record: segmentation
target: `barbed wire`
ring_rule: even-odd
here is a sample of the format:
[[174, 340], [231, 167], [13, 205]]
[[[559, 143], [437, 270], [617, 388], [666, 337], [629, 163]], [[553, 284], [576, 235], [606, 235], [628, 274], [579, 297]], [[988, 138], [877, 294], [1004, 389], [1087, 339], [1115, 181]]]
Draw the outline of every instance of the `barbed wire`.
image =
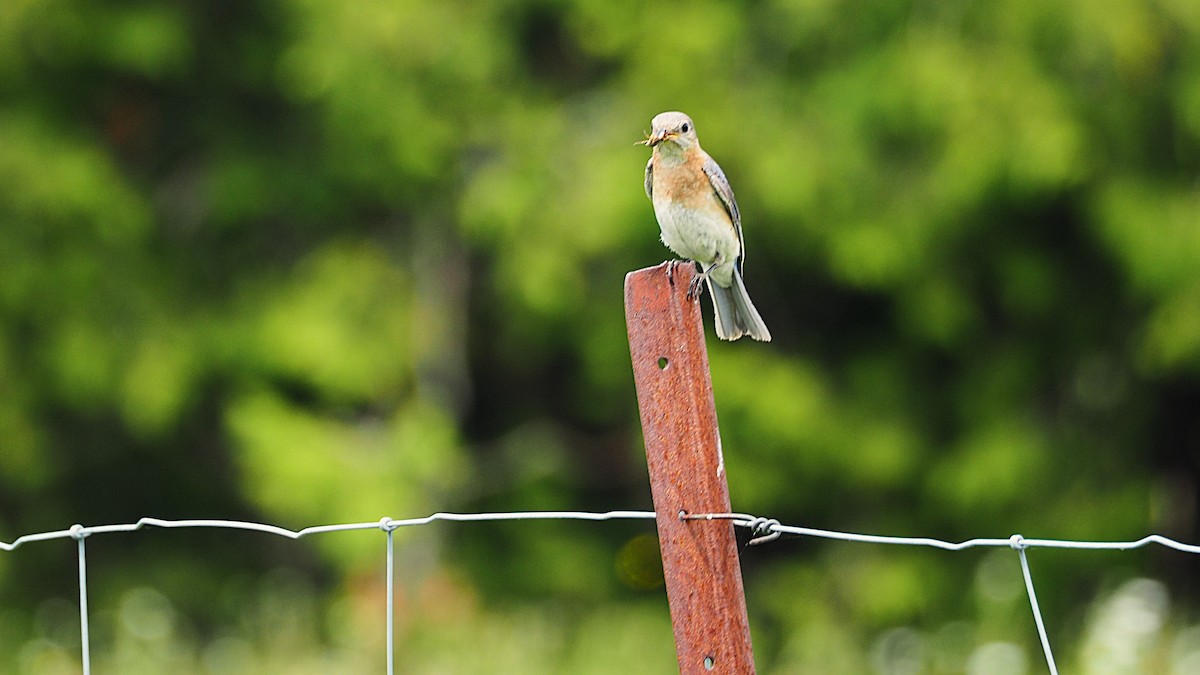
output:
[[[13, 551], [28, 543], [73, 538], [77, 543], [80, 596], [81, 648], [84, 675], [90, 675], [90, 646], [87, 597], [86, 538], [95, 535], [137, 531], [146, 528], [216, 528], [255, 531], [296, 540], [321, 533], [360, 530], [380, 530], [386, 534], [387, 640], [387, 673], [394, 674], [394, 553], [393, 534], [397, 529], [431, 524], [435, 522], [477, 522], [533, 520], [572, 520], [595, 521], [622, 520], [654, 520], [658, 515], [652, 511], [618, 510], [606, 512], [554, 511], [468, 513], [439, 512], [424, 517], [405, 519], [382, 518], [378, 521], [315, 526], [294, 530], [263, 523], [213, 519], [170, 520], [146, 517], [134, 523], [93, 526], [74, 525], [66, 529], [19, 536], [10, 543], [0, 541], [0, 550]], [[1058, 673], [1038, 602], [1026, 552], [1030, 548], [1101, 550], [1129, 550], [1155, 544], [1186, 553], [1200, 553], [1200, 546], [1184, 543], [1156, 534], [1130, 541], [1089, 541], [1030, 538], [1015, 534], [1007, 538], [977, 538], [956, 542], [926, 537], [905, 537], [854, 533], [781, 524], [778, 520], [741, 513], [689, 513], [680, 511], [679, 519], [697, 521], [729, 521], [732, 525], [748, 529], [752, 535], [747, 544], [760, 545], [788, 535], [875, 544], [930, 547], [953, 552], [974, 548], [1011, 548], [1017, 552], [1037, 631], [1050, 673]]]

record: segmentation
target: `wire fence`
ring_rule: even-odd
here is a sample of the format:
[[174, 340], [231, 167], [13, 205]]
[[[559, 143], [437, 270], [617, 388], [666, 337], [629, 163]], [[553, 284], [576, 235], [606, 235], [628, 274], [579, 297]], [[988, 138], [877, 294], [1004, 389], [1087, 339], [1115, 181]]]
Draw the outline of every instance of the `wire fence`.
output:
[[[459, 513], [436, 513], [424, 517], [398, 520], [386, 517], [374, 522], [322, 525], [293, 530], [262, 523], [206, 519], [172, 520], [142, 518], [135, 523], [94, 526], [74, 525], [67, 529], [20, 536], [9, 544], [0, 540], [0, 550], [12, 551], [28, 543], [61, 539], [76, 539], [78, 554], [80, 633], [83, 674], [90, 675], [90, 651], [87, 595], [86, 538], [95, 535], [137, 531], [146, 528], [217, 528], [254, 531], [294, 539], [325, 533], [358, 530], [379, 530], [386, 535], [386, 639], [387, 673], [394, 674], [394, 559], [393, 532], [401, 528], [432, 524], [437, 521], [465, 522], [534, 520], [571, 520], [594, 521], [641, 519], [652, 520], [657, 517], [654, 511], [619, 511], [597, 512], [562, 511], [536, 511], [531, 512]], [[973, 548], [1011, 548], [1017, 553], [1038, 635], [1050, 674], [1057, 675], [1057, 668], [1038, 602], [1026, 552], [1030, 548], [1102, 550], [1128, 550], [1156, 544], [1187, 553], [1200, 553], [1200, 546], [1182, 543], [1159, 535], [1150, 535], [1134, 541], [1084, 541], [1026, 538], [1018, 534], [1005, 538], [977, 538], [959, 542], [952, 542], [926, 537], [904, 537], [862, 534], [784, 525], [777, 520], [740, 513], [714, 513], [694, 514], [679, 512], [678, 517], [685, 520], [726, 520], [751, 532], [750, 545], [759, 545], [790, 535], [874, 544], [929, 547], [952, 551], [960, 551]]]

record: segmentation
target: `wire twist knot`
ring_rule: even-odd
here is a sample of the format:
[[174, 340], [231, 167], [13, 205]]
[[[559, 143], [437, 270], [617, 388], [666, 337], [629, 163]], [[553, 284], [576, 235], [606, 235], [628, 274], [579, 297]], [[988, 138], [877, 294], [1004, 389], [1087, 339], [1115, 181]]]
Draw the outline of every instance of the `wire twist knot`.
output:
[[752, 538], [749, 540], [748, 545], [757, 545], [769, 542], [779, 538], [782, 534], [778, 528], [781, 524], [777, 519], [761, 517], [755, 517], [745, 524], [751, 530]]

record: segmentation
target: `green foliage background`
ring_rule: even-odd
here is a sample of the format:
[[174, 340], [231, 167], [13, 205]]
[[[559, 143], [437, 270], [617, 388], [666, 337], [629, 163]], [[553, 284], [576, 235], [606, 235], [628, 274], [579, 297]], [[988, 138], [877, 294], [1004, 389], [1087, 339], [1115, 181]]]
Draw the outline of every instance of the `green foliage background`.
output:
[[[640, 180], [647, 152], [632, 145], [660, 110], [687, 110], [736, 189], [745, 220], [748, 284], [776, 342], [709, 345], [734, 508], [814, 527], [954, 539], [987, 536], [1130, 539], [1153, 531], [1197, 542], [1200, 362], [1200, 5], [1191, 0], [921, 2], [532, 0], [511, 3], [282, 0], [91, 3], [78, 0], [5, 0], [0, 14], [0, 539], [82, 523], [130, 522], [142, 516], [249, 518], [291, 527], [423, 515], [438, 510], [615, 509], [650, 506], [620, 301], [623, 274], [665, 258]], [[377, 672], [382, 669], [382, 537], [362, 532], [295, 542], [237, 532], [150, 532], [94, 538], [89, 545], [97, 672]], [[398, 534], [398, 642], [404, 672], [671, 672], [675, 657], [652, 531], [644, 523], [440, 525]], [[773, 673], [1021, 673], [1044, 667], [1012, 552], [937, 552], [794, 540], [743, 552], [759, 671]], [[1059, 661], [1073, 672], [1194, 672], [1200, 664], [1195, 560], [1154, 549], [1131, 553], [1032, 552], [1033, 571]], [[77, 670], [74, 548], [59, 541], [0, 555], [0, 671], [50, 673]]]

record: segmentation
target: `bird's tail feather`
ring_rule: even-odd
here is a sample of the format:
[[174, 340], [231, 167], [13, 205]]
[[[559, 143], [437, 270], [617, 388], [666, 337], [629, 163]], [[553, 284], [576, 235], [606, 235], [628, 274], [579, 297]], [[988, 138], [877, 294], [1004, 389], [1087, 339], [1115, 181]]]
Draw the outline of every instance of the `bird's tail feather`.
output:
[[771, 341], [771, 335], [764, 322], [750, 299], [739, 270], [735, 267], [732, 274], [733, 283], [727, 288], [715, 284], [711, 277], [706, 279], [714, 307], [716, 333], [719, 338], [725, 340], [735, 340], [745, 335], [759, 341]]

